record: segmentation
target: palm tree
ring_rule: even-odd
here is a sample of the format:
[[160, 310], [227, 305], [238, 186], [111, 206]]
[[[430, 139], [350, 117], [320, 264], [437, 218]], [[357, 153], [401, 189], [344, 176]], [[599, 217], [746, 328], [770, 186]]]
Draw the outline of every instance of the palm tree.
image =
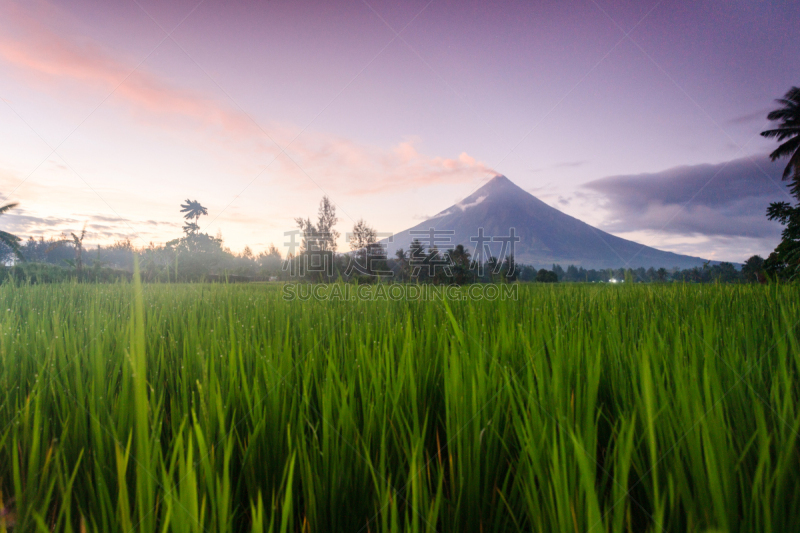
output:
[[196, 223], [192, 222], [187, 222], [183, 227], [183, 231], [187, 234], [192, 234], [196, 233], [199, 229], [199, 227]]
[[[764, 131], [761, 135], [783, 143], [769, 155], [772, 161], [787, 156], [789, 160], [783, 174], [783, 179], [787, 180], [792, 174], [791, 194], [800, 201], [800, 88], [792, 87], [783, 98], [776, 101], [784, 106], [769, 113], [767, 119], [781, 122], [777, 128]], [[767, 211], [767, 217], [771, 220], [777, 220], [785, 227], [782, 233], [782, 240], [765, 262], [765, 271], [792, 279], [800, 278], [800, 203], [793, 207], [787, 202], [772, 202]]]
[[773, 138], [783, 143], [769, 155], [773, 161], [783, 157], [789, 157], [789, 161], [783, 173], [783, 179], [787, 180], [793, 173], [793, 183], [791, 188], [792, 194], [800, 200], [800, 88], [794, 86], [785, 94], [784, 98], [776, 100], [782, 107], [769, 113], [767, 117], [769, 121], [781, 121], [777, 128], [761, 132], [762, 137]]
[[194, 222], [187, 223], [184, 227], [184, 231], [188, 233], [194, 233], [199, 230], [198, 221], [200, 216], [208, 214], [207, 208], [201, 205], [198, 201], [186, 199], [185, 204], [181, 204], [181, 213], [185, 213], [184, 218], [188, 220], [194, 219]]
[[[24, 260], [19, 245], [20, 238], [10, 233], [0, 230], [0, 242], [10, 248], [20, 260]], [[14, 208], [19, 204], [16, 203], [11, 203], [0, 207], [0, 215], [1, 215]]]

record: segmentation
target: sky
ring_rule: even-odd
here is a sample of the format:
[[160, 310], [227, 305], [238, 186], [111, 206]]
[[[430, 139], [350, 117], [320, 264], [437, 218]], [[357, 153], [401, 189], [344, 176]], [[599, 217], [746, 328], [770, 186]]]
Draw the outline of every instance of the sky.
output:
[[760, 1], [590, 0], [507, 2], [428, 0], [396, 2], [367, 0], [313, 2], [189, 0], [168, 3], [150, 0], [0, 2], [0, 199], [20, 206], [0, 219], [0, 228], [22, 236], [50, 237], [86, 227], [89, 246], [129, 237], [137, 247], [180, 237], [184, 199], [200, 200], [210, 214], [199, 221], [203, 232], [222, 235], [230, 249], [262, 251], [272, 243], [283, 251], [296, 217], [315, 217], [321, 196], [328, 195], [338, 209], [341, 249], [346, 249], [345, 234], [362, 217], [380, 232], [399, 232], [463, 199], [498, 172], [557, 209], [605, 230], [660, 249], [738, 263], [755, 254], [767, 255], [779, 241], [781, 226], [763, 216], [770, 202], [791, 200], [780, 177], [784, 164], [766, 158], [777, 144], [758, 135], [770, 125], [765, 116], [792, 85], [800, 85], [800, 3]]

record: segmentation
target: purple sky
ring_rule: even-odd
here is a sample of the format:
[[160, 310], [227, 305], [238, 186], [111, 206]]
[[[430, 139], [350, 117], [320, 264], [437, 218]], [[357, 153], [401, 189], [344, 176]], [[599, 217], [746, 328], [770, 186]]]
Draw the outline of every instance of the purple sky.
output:
[[[574, 1], [498, 3], [435, 0], [414, 2], [252, 2], [123, 0], [108, 2], [0, 2], [0, 185], [5, 201], [19, 201], [20, 209], [0, 219], [0, 226], [19, 235], [55, 235], [87, 225], [89, 242], [106, 243], [127, 235], [139, 246], [180, 236], [179, 204], [187, 197], [200, 200], [210, 211], [200, 225], [211, 234], [221, 231], [231, 249], [280, 247], [296, 216], [314, 216], [320, 197], [327, 193], [338, 207], [343, 235], [362, 216], [380, 231], [400, 231], [462, 199], [498, 171], [548, 203], [587, 222], [651, 246], [722, 260], [742, 261], [754, 253], [767, 254], [779, 240], [780, 226], [759, 221], [768, 202], [788, 198], [775, 177], [783, 166], [763, 159], [775, 144], [759, 137], [774, 100], [800, 81], [800, 3], [737, 1]], [[727, 198], [721, 203], [696, 192], [705, 186]], [[642, 187], [628, 199], [624, 187]], [[664, 189], [678, 193], [661, 199]]]

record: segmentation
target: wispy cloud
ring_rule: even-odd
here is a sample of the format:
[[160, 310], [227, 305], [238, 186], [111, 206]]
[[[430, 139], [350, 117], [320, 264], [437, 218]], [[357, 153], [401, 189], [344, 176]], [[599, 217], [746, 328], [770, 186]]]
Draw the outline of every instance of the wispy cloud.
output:
[[99, 43], [85, 37], [71, 35], [56, 22], [44, 2], [30, 4], [40, 7], [34, 14], [29, 7], [5, 1], [2, 6], [7, 16], [0, 30], [0, 61], [14, 69], [14, 74], [32, 87], [62, 98], [75, 92], [94, 95], [113, 93], [113, 102], [126, 107], [130, 118], [148, 127], [169, 128], [194, 135], [202, 131], [204, 144], [211, 137], [220, 148], [246, 153], [263, 161], [264, 154], [278, 158], [271, 167], [288, 178], [283, 183], [292, 187], [316, 189], [319, 184], [331, 192], [366, 195], [446, 183], [458, 183], [480, 179], [495, 172], [466, 153], [451, 158], [426, 155], [419, 150], [419, 140], [403, 140], [388, 148], [360, 143], [338, 136], [275, 122], [257, 124], [233, 103], [190, 88], [179, 87], [142, 65], [137, 68], [138, 61], [130, 57], [121, 57]]
[[[87, 243], [106, 242], [126, 238], [138, 238], [138, 244], [143, 245], [148, 239], [152, 239], [165, 230], [174, 232], [181, 225], [173, 222], [149, 220], [140, 222], [124, 219], [77, 213], [73, 216], [46, 215], [20, 207], [3, 215], [0, 219], [0, 228], [22, 238], [35, 237], [51, 238], [72, 232], [80, 232], [85, 225], [87, 232]], [[135, 234], [129, 229], [134, 222], [138, 227]]]
[[574, 161], [568, 161], [562, 162], [545, 167], [531, 169], [530, 172], [535, 173], [541, 172], [547, 170], [563, 168], [576, 168], [581, 167], [586, 165], [590, 161], [584, 160], [576, 160]]
[[406, 190], [410, 188], [425, 187], [438, 184], [453, 184], [476, 181], [498, 173], [464, 152], [456, 158], [430, 157], [417, 150], [418, 141], [414, 140], [400, 142], [389, 150], [361, 145], [347, 140], [327, 138], [327, 142], [335, 149], [315, 149], [302, 142], [298, 148], [292, 147], [289, 152], [298, 152], [304, 169], [315, 179], [320, 179], [334, 190], [349, 194], [364, 195]]
[[767, 122], [767, 116], [771, 109], [764, 108], [757, 111], [738, 116], [728, 120], [726, 123], [731, 124], [738, 124], [763, 123]]

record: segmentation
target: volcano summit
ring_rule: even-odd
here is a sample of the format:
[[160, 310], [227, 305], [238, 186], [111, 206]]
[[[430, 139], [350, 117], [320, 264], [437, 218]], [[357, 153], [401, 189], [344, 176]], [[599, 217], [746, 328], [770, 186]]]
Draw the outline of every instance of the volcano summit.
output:
[[[474, 255], [480, 232], [489, 238], [509, 236], [512, 227], [519, 240], [514, 247], [514, 255], [517, 262], [540, 267], [548, 267], [555, 264], [579, 266], [598, 269], [623, 267], [666, 268], [678, 267], [684, 269], [703, 265], [703, 259], [660, 250], [617, 237], [587, 224], [548, 205], [515, 184], [505, 176], [497, 175], [470, 196], [416, 226], [395, 234], [391, 239], [383, 239], [390, 258], [399, 247], [407, 251], [413, 239], [417, 238], [429, 249], [434, 243], [438, 249], [443, 251], [461, 244]], [[494, 256], [501, 257], [501, 243], [490, 241], [487, 245]], [[428, 236], [432, 230], [436, 237], [433, 243]]]

